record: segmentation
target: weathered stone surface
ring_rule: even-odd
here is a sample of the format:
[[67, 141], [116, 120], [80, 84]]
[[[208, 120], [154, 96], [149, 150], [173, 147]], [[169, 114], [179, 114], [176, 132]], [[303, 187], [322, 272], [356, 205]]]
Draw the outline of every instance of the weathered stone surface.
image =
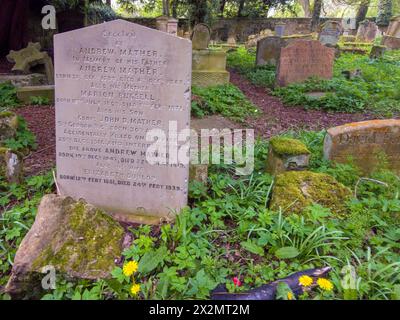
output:
[[378, 35], [379, 31], [379, 29], [377, 25], [373, 22], [368, 20], [365, 20], [359, 24], [359, 27], [357, 33], [357, 40], [361, 42], [373, 42]]
[[18, 117], [15, 113], [8, 111], [2, 111], [4, 112], [0, 112], [0, 147], [4, 142], [6, 140], [14, 137], [18, 128]]
[[396, 16], [391, 19], [389, 26], [387, 30], [386, 35], [393, 37], [400, 38], [400, 16]]
[[390, 36], [387, 36], [387, 35], [382, 38], [382, 45], [386, 46], [388, 49], [392, 50], [396, 50], [400, 49], [400, 36], [399, 38]]
[[54, 103], [54, 94], [55, 89], [54, 85], [45, 85], [41, 86], [28, 86], [17, 88], [17, 98], [21, 101], [26, 104], [30, 104], [31, 102], [31, 98], [34, 97], [40, 97], [44, 98], [48, 100], [50, 104]]
[[18, 184], [22, 183], [23, 179], [23, 156], [19, 153], [6, 148], [0, 147], [0, 176], [6, 177], [6, 178], [9, 183], [14, 183]]
[[272, 175], [276, 175], [286, 171], [294, 171], [305, 170], [309, 167], [310, 152], [304, 144], [300, 141], [295, 139], [280, 137], [274, 137], [270, 140], [269, 149], [267, 164], [267, 172]]
[[268, 64], [273, 65], [278, 65], [280, 57], [281, 49], [288, 44], [286, 42], [282, 37], [274, 36], [272, 37], [267, 37], [262, 39], [258, 41], [257, 46], [256, 61], [256, 65], [259, 66]]
[[277, 69], [276, 80], [277, 85], [281, 86], [285, 86], [292, 83], [302, 82], [311, 77], [318, 77], [324, 79], [330, 79], [333, 75], [333, 67], [335, 52], [335, 50], [322, 45], [319, 41], [311, 40], [298, 40], [281, 49], [281, 53]]
[[171, 17], [163, 16], [161, 16], [156, 19], [157, 30], [168, 33], [172, 35], [177, 36], [178, 34], [178, 20], [175, 19]]
[[[61, 194], [70, 196], [76, 199], [83, 198], [94, 205], [107, 211], [119, 220], [135, 222], [157, 223], [166, 218], [171, 219], [186, 206], [189, 168], [185, 158], [178, 157], [177, 152], [184, 148], [184, 141], [177, 141], [176, 151], [164, 144], [171, 134], [171, 144], [175, 135], [190, 128], [191, 72], [192, 48], [190, 41], [122, 20], [121, 19], [55, 35], [56, 95], [57, 179]], [[164, 146], [170, 151], [162, 151]]]
[[299, 40], [312, 40], [312, 34], [307, 34], [305, 35], [296, 35], [280, 37], [275, 36], [263, 38], [257, 42], [256, 65], [261, 66], [259, 65], [264, 65], [268, 64], [273, 65], [278, 65], [282, 48], [285, 47], [291, 43], [295, 42]]
[[356, 42], [357, 38], [356, 40], [356, 36], [350, 35], [344, 35], [340, 37], [340, 40], [345, 43], [347, 42], [351, 43]]
[[303, 212], [306, 207], [314, 203], [330, 209], [333, 214], [340, 216], [346, 214], [346, 203], [351, 197], [351, 191], [346, 187], [335, 180], [332, 176], [325, 174], [306, 171], [289, 171], [276, 176], [274, 185], [270, 205], [271, 210], [277, 210], [281, 209], [284, 214], [297, 213]]
[[195, 26], [193, 31], [192, 40], [192, 44], [193, 50], [198, 50], [207, 49], [209, 45], [210, 41], [211, 33], [210, 28], [206, 24], [200, 23]]
[[39, 73], [36, 73], [32, 74], [23, 75], [7, 74], [0, 74], [0, 83], [9, 82], [16, 87], [33, 86], [40, 85], [44, 85], [47, 83], [47, 79], [45, 75]]
[[107, 214], [83, 201], [75, 202], [72, 198], [53, 195], [47, 195], [42, 198], [34, 224], [22, 241], [15, 256], [11, 275], [5, 291], [13, 295], [30, 294], [31, 288], [37, 289], [41, 287], [40, 282], [35, 282], [44, 266], [53, 266], [57, 272], [76, 278], [92, 279], [107, 278], [115, 266], [115, 260], [121, 257], [122, 249], [122, 243], [124, 232], [123, 228]]
[[226, 71], [226, 52], [219, 50], [218, 51], [214, 50], [206, 49], [208, 50], [193, 50], [192, 57], [192, 85], [200, 87], [204, 87], [223, 84], [229, 83], [230, 75], [228, 71]]
[[339, 38], [343, 31], [343, 29], [340, 23], [336, 21], [327, 21], [322, 25], [322, 29], [319, 35], [318, 39], [322, 44], [327, 45], [327, 44], [335, 46], [338, 42]]
[[332, 128], [328, 130], [324, 143], [324, 154], [325, 158], [336, 163], [346, 163], [351, 161], [357, 166], [366, 174], [370, 173], [383, 165], [385, 157], [388, 167], [396, 173], [400, 173], [400, 120], [391, 119], [389, 120], [375, 120], [352, 123]]
[[387, 49], [385, 46], [379, 46], [375, 45], [377, 46], [373, 46], [370, 53], [370, 59], [378, 59], [383, 57]]
[[32, 68], [40, 65], [44, 67], [44, 71], [47, 77], [48, 84], [54, 84], [54, 71], [53, 64], [51, 59], [46, 52], [41, 52], [41, 47], [39, 43], [34, 43], [30, 42], [27, 47], [18, 51], [11, 51], [7, 57], [8, 61], [16, 63], [11, 70], [17, 73], [27, 74], [32, 73]]
[[189, 173], [189, 177], [190, 181], [196, 181], [201, 183], [205, 185], [207, 185], [208, 181], [208, 165], [206, 164], [191, 164], [190, 167]]
[[258, 42], [259, 41], [264, 38], [274, 36], [274, 32], [272, 30], [268, 29], [265, 29], [260, 32], [260, 33], [252, 35], [249, 36], [245, 44], [245, 46], [248, 50], [248, 48], [256, 47]]

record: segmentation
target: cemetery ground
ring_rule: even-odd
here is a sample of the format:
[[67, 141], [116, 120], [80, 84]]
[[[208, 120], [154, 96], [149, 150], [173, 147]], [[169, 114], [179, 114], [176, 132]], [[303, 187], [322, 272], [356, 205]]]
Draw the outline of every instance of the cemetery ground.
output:
[[[76, 280], [58, 275], [56, 289], [46, 292], [32, 293], [36, 299], [207, 299], [218, 285], [225, 284], [228, 292], [243, 292], [303, 270], [328, 266], [332, 268], [325, 282], [309, 283], [304, 279], [305, 293], [298, 294], [286, 286], [279, 287], [277, 298], [286, 299], [400, 299], [400, 223], [400, 178], [388, 169], [383, 158], [380, 167], [366, 178], [350, 160], [347, 164], [334, 165], [323, 158], [323, 140], [329, 127], [362, 120], [382, 118], [398, 118], [400, 111], [400, 51], [389, 51], [379, 60], [370, 60], [367, 56], [349, 53], [336, 59], [333, 80], [312, 79], [303, 84], [290, 85], [284, 88], [274, 88], [275, 70], [272, 66], [255, 67], [255, 53], [241, 48], [228, 54], [228, 64], [231, 71], [231, 84], [204, 89], [192, 88], [192, 117], [222, 116], [245, 127], [254, 128], [258, 137], [255, 149], [255, 170], [251, 176], [236, 176], [231, 165], [210, 165], [207, 184], [192, 180], [189, 187], [189, 206], [171, 223], [167, 221], [159, 226], [124, 224], [124, 251], [108, 279], [94, 280]], [[15, 89], [9, 85], [0, 85], [0, 107], [2, 112], [12, 111], [21, 116], [16, 137], [6, 141], [6, 146], [21, 153], [25, 159], [25, 175], [23, 184], [10, 184], [3, 179], [0, 183], [0, 203], [2, 210], [0, 221], [0, 285], [3, 290], [9, 278], [15, 253], [21, 241], [33, 223], [42, 195], [57, 191], [53, 176], [55, 153], [54, 106], [45, 105], [49, 102], [38, 98], [29, 106], [21, 106], [15, 97]], [[301, 212], [294, 210], [293, 205], [271, 210], [269, 206], [275, 181], [266, 169], [270, 138], [277, 135], [300, 139], [311, 153], [310, 171], [331, 176], [348, 188], [349, 198], [342, 204], [343, 212], [339, 215], [335, 209], [338, 203], [306, 204]], [[329, 198], [330, 186], [315, 185], [322, 199]], [[347, 286], [342, 279], [352, 269], [356, 275], [353, 285]], [[360, 75], [352, 77], [342, 71], [361, 69]], [[8, 295], [0, 291], [1, 298], [8, 299]]]

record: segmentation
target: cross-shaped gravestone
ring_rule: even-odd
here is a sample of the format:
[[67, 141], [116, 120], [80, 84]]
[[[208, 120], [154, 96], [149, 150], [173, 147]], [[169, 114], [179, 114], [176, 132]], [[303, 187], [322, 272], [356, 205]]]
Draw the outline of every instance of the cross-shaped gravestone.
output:
[[27, 47], [18, 51], [11, 50], [7, 57], [8, 62], [16, 63], [12, 69], [13, 72], [21, 74], [27, 74], [32, 73], [32, 68], [38, 65], [43, 65], [45, 70], [44, 70], [46, 74], [49, 84], [54, 84], [54, 71], [53, 64], [51, 59], [46, 52], [41, 52], [41, 47], [39, 43], [35, 43], [29, 42]]

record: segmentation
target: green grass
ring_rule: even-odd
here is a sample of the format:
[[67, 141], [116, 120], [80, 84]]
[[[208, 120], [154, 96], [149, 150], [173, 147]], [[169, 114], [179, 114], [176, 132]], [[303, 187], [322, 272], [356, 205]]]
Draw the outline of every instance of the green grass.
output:
[[[302, 106], [307, 109], [319, 109], [337, 112], [372, 112], [381, 116], [390, 117], [400, 113], [400, 51], [388, 51], [383, 58], [378, 60], [371, 60], [366, 56], [348, 53], [342, 54], [340, 58], [335, 61], [333, 79], [329, 80], [311, 79], [301, 84], [293, 84], [283, 88], [274, 88], [275, 68], [271, 66], [255, 67], [255, 55], [253, 51], [248, 52], [243, 47], [235, 52], [229, 54], [228, 65], [247, 77], [253, 84], [266, 87], [272, 90], [274, 94], [280, 97], [286, 105]], [[360, 77], [348, 80], [342, 75], [342, 71], [359, 69], [363, 72]], [[308, 92], [326, 92], [325, 96], [318, 99], [307, 96]]]
[[257, 115], [259, 111], [236, 86], [229, 84], [222, 85], [204, 88], [193, 87], [192, 92], [194, 96], [192, 100], [191, 111], [193, 115], [200, 118], [208, 115], [219, 114], [236, 121], [243, 121], [248, 117]]
[[[57, 289], [46, 294], [42, 299], [120, 299], [135, 298], [128, 292], [134, 281], [141, 285], [140, 299], [208, 299], [211, 290], [221, 283], [226, 283], [229, 292], [241, 291], [253, 288], [304, 269], [326, 266], [331, 266], [333, 270], [329, 278], [335, 284], [332, 293], [315, 289], [297, 299], [386, 299], [399, 298], [400, 272], [400, 232], [400, 178], [382, 169], [371, 177], [388, 185], [383, 185], [368, 181], [359, 184], [357, 196], [348, 203], [349, 213], [345, 219], [334, 218], [329, 209], [316, 204], [310, 207], [302, 215], [286, 214], [270, 211], [268, 205], [273, 178], [265, 173], [268, 142], [258, 141], [255, 150], [255, 172], [250, 176], [235, 176], [232, 165], [214, 165], [210, 167], [208, 186], [191, 182], [189, 208], [185, 209], [172, 224], [164, 223], [160, 229], [147, 226], [131, 228], [134, 240], [132, 245], [124, 251], [125, 261], [139, 261], [139, 269], [133, 276], [124, 276], [120, 265], [114, 269], [112, 279], [95, 281], [70, 281], [58, 276]], [[22, 187], [2, 185], [0, 197], [4, 212], [0, 222], [0, 245], [3, 250], [0, 256], [0, 284], [6, 284], [16, 248], [32, 223], [40, 196], [52, 189], [51, 175], [30, 178]], [[301, 139], [312, 153], [311, 170], [330, 174], [353, 190], [360, 177], [358, 170], [349, 164], [333, 167], [322, 156], [324, 132], [289, 132], [283, 136]], [[343, 286], [341, 272], [347, 268], [353, 268], [357, 275], [356, 290], [350, 291]], [[233, 276], [241, 279], [243, 286], [238, 288], [233, 285]], [[17, 205], [10, 204], [19, 201]]]

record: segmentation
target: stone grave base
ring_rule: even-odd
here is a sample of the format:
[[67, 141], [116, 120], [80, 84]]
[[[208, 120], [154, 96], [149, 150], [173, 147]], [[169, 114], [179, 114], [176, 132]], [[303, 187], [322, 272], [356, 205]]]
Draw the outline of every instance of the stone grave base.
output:
[[0, 74], [0, 83], [9, 82], [13, 83], [11, 84], [17, 87], [35, 86], [42, 85], [46, 85], [47, 83], [46, 75], [38, 73], [34, 73], [30, 74], [24, 74], [20, 75], [12, 74]]
[[230, 76], [229, 72], [225, 71], [193, 71], [192, 74], [192, 85], [200, 87], [205, 87], [217, 85], [225, 84], [229, 83], [230, 77]]
[[400, 49], [400, 38], [398, 38], [391, 36], [384, 36], [382, 40], [382, 45], [386, 46], [389, 50], [395, 50]]
[[17, 89], [17, 95], [18, 99], [25, 103], [29, 104], [31, 101], [31, 97], [41, 97], [49, 99], [49, 103], [54, 103], [54, 85], [45, 85], [43, 86], [30, 86], [22, 87]]

